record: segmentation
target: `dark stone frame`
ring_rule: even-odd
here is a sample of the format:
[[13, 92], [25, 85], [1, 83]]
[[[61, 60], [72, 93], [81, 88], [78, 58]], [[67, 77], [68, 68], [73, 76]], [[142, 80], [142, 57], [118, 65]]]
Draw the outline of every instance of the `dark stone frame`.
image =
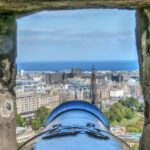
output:
[[145, 103], [145, 122], [144, 126], [143, 133], [140, 143], [140, 150], [150, 150], [150, 144], [149, 140], [150, 136], [150, 56], [148, 51], [150, 43], [150, 1], [148, 0], [92, 0], [94, 1], [88, 0], [55, 0], [35, 0], [33, 2], [26, 0], [1, 0], [0, 5], [0, 150], [16, 150], [15, 129], [16, 123], [15, 119], [16, 113], [16, 105], [14, 89], [15, 84], [16, 70], [16, 66], [15, 62], [17, 49], [16, 46], [16, 18], [25, 16], [32, 13], [43, 10], [73, 9], [94, 8], [111, 8], [132, 9], [136, 9], [136, 28], [135, 32], [136, 36], [136, 43], [138, 51], [139, 62], [140, 66], [140, 72], [141, 82]]

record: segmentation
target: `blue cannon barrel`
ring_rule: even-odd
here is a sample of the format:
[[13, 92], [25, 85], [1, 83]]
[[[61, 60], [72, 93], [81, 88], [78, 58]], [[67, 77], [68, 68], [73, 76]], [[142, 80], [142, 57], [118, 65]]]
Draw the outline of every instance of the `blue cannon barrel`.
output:
[[95, 106], [89, 103], [83, 101], [75, 100], [74, 101], [70, 101], [62, 104], [55, 108], [48, 117], [45, 124], [45, 127], [42, 133], [33, 138], [20, 148], [20, 150], [74, 150], [129, 150], [130, 148], [128, 145], [110, 133], [109, 128], [109, 123], [107, 119], [101, 111]]

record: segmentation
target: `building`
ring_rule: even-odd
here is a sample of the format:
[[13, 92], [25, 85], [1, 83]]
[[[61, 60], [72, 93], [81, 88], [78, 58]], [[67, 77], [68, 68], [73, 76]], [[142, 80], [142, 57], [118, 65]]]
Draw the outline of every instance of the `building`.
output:
[[112, 75], [111, 77], [111, 80], [117, 82], [122, 82], [124, 79], [122, 75], [120, 74], [116, 75]]
[[59, 105], [59, 92], [56, 90], [51, 90], [41, 93], [33, 93], [17, 95], [16, 101], [17, 103], [17, 113], [20, 114], [25, 114], [31, 112], [31, 113], [36, 110], [42, 106], [44, 106], [52, 110], [54, 108], [58, 105]]
[[72, 100], [76, 100], [74, 99], [79, 100], [83, 100], [84, 99], [84, 95], [83, 90], [71, 90], [67, 89], [65, 90], [61, 90], [60, 97], [60, 101], [64, 101], [65, 99], [65, 101]]
[[124, 97], [124, 93], [123, 89], [111, 89], [110, 92], [110, 97], [113, 98], [119, 98]]
[[17, 143], [22, 143], [27, 141], [36, 135], [34, 131], [30, 128], [17, 127], [16, 132], [16, 137]]
[[109, 128], [111, 129], [110, 130], [112, 133], [113, 134], [116, 136], [121, 135], [125, 135], [126, 133], [126, 128], [125, 127], [117, 126], [113, 126]]
[[101, 93], [101, 99], [104, 100], [108, 99], [110, 96], [109, 91], [109, 87], [107, 85], [103, 85], [105, 86], [102, 86], [98, 88], [97, 89], [98, 97], [99, 97]]
[[62, 83], [63, 82], [67, 79], [69, 78], [80, 77], [81, 76], [81, 72], [80, 68], [72, 68], [71, 72], [69, 73], [62, 72], [54, 73], [46, 73], [45, 75], [46, 85], [54, 84], [58, 83]]
[[70, 77], [72, 78], [81, 76], [81, 69], [79, 68], [72, 68], [71, 70]]
[[59, 83], [63, 82], [66, 78], [66, 77], [65, 73], [46, 73], [45, 76], [46, 81], [46, 85], [54, 84], [55, 83]]
[[130, 90], [129, 86], [127, 84], [123, 84], [124, 97], [126, 98], [131, 97]]
[[137, 98], [142, 96], [142, 91], [141, 86], [139, 82], [130, 82], [129, 84], [130, 92], [132, 97], [136, 97]]

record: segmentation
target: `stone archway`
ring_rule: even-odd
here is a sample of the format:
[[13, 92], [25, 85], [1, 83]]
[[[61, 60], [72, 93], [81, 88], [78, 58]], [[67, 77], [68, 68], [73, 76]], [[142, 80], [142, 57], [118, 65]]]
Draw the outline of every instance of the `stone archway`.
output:
[[15, 124], [16, 109], [15, 94], [13, 89], [15, 85], [16, 69], [15, 58], [16, 60], [16, 18], [22, 16], [42, 10], [51, 9], [49, 10], [56, 9], [67, 9], [98, 8], [111, 8], [132, 9], [136, 9], [136, 21], [137, 25], [136, 30], [137, 46], [139, 58], [140, 67], [141, 85], [142, 85], [145, 102], [145, 123], [143, 133], [140, 144], [140, 150], [149, 150], [150, 146], [149, 138], [150, 136], [150, 1], [148, 0], [106, 0], [75, 0], [77, 1], [71, 0], [51, 0], [53, 1], [45, 0], [36, 0], [32, 1], [22, 0], [1, 0], [0, 5], [0, 150], [16, 150], [15, 130], [16, 122]]

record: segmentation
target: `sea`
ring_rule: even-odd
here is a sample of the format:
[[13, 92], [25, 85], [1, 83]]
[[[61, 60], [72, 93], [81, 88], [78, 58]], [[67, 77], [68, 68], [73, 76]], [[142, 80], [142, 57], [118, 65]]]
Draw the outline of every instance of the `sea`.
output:
[[91, 71], [92, 65], [95, 65], [96, 70], [103, 71], [129, 71], [138, 70], [139, 68], [139, 66], [138, 61], [60, 61], [56, 62], [18, 62], [17, 65], [17, 70], [34, 71], [52, 71], [56, 72], [65, 71], [69, 70], [73, 68], [79, 68], [83, 71]]

